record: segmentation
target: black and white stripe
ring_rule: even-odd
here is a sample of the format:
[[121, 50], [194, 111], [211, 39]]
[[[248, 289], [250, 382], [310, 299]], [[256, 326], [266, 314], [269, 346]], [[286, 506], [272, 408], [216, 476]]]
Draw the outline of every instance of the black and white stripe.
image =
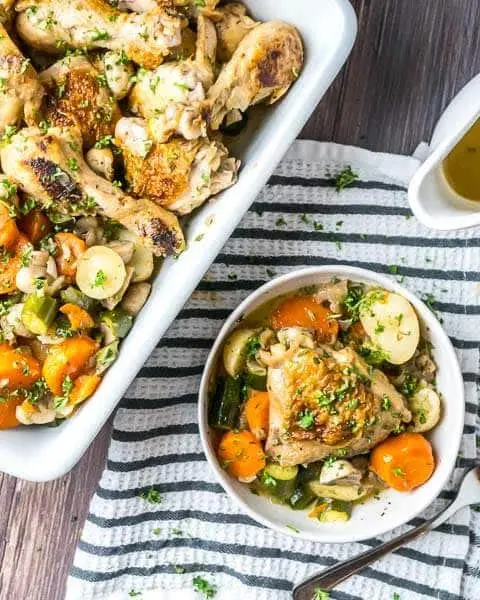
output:
[[[377, 156], [365, 151], [307, 142], [295, 144], [176, 320], [138, 375], [117, 412], [107, 464], [92, 504], [75, 558], [67, 592], [67, 600], [102, 600], [117, 592], [116, 598], [128, 598], [128, 590], [191, 588], [192, 576], [200, 573], [219, 586], [218, 600], [243, 596], [257, 600], [288, 600], [292, 584], [318, 569], [381, 542], [377, 539], [350, 545], [321, 545], [273, 533], [251, 520], [230, 502], [211, 474], [201, 448], [196, 419], [196, 393], [207, 352], [224, 319], [247, 294], [273, 276], [307, 265], [348, 263], [403, 278], [405, 286], [421, 294], [432, 294], [457, 353], [464, 373], [467, 402], [462, 452], [450, 485], [427, 512], [413, 521], [418, 524], [448, 502], [462, 470], [471, 466], [476, 456], [476, 433], [479, 419], [477, 393], [479, 377], [478, 331], [480, 327], [480, 237], [477, 230], [457, 233], [427, 231], [411, 216], [406, 197], [407, 177], [383, 176], [381, 172], [411, 173], [415, 166], [410, 158]], [[480, 550], [480, 512], [465, 511], [423, 540], [418, 541], [379, 562], [332, 593], [332, 600], [389, 599], [397, 591], [402, 599], [474, 600], [478, 589]], [[350, 163], [361, 179], [337, 195], [327, 174], [334, 173]], [[148, 504], [139, 496], [153, 485], [164, 498], [159, 505]], [[177, 574], [173, 565], [181, 565], [186, 573]]]

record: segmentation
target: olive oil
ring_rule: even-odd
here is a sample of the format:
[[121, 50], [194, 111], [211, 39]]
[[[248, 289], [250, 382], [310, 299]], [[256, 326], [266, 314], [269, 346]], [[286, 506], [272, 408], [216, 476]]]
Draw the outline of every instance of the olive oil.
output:
[[443, 161], [443, 169], [447, 182], [454, 191], [461, 196], [469, 200], [480, 201], [480, 120], [479, 118], [471, 128], [451, 151]]

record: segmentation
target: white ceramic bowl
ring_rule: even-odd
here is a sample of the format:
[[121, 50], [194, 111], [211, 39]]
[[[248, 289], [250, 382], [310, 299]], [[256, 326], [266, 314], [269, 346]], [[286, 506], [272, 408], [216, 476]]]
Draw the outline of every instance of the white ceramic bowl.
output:
[[472, 227], [480, 225], [480, 203], [466, 199], [455, 192], [449, 185], [444, 174], [442, 164], [443, 160], [467, 132], [480, 116], [480, 75], [477, 75], [462, 88], [443, 113], [436, 126], [430, 143], [429, 154], [424, 162], [414, 175], [410, 183], [408, 193], [409, 202], [413, 212], [420, 222], [431, 228], [439, 230], [454, 230]]
[[[187, 250], [176, 260], [166, 260], [153, 282], [152, 292], [127, 338], [122, 344], [119, 358], [109, 370], [95, 395], [81, 407], [78, 413], [56, 428], [28, 427], [0, 432], [0, 470], [29, 480], [44, 481], [61, 476], [73, 467], [97, 434], [160, 339], [183, 306], [297, 135], [347, 58], [356, 36], [356, 16], [348, 0], [294, 0], [242, 0], [253, 16], [261, 20], [282, 19], [296, 26], [302, 35], [305, 49], [304, 68], [289, 93], [272, 107], [267, 107], [259, 120], [251, 119], [248, 126], [235, 142], [233, 153], [243, 161], [237, 184], [219, 195], [214, 202], [206, 203], [189, 222], [186, 232]], [[200, 234], [203, 240], [195, 241]]]
[[[275, 279], [262, 286], [245, 299], [225, 322], [208, 357], [202, 379], [199, 394], [199, 424], [202, 443], [208, 460], [219, 482], [235, 502], [251, 517], [264, 525], [280, 532], [315, 541], [327, 543], [351, 542], [375, 537], [407, 522], [420, 513], [436, 498], [446, 483], [454, 466], [461, 439], [464, 421], [464, 396], [462, 374], [452, 345], [432, 311], [413, 294], [389, 278], [367, 270], [346, 266], [321, 266], [299, 270]], [[443, 413], [440, 423], [428, 435], [434, 449], [436, 468], [431, 478], [424, 485], [409, 493], [401, 493], [394, 490], [388, 490], [382, 493], [379, 500], [371, 500], [354, 508], [350, 521], [343, 523], [321, 523], [307, 516], [307, 511], [295, 511], [287, 507], [272, 503], [266, 498], [252, 494], [247, 486], [236, 481], [218, 463], [212, 443], [212, 432], [208, 424], [208, 384], [226, 338], [242, 316], [247, 315], [263, 303], [280, 295], [326, 280], [334, 277], [376, 285], [402, 294], [415, 308], [420, 319], [423, 335], [432, 342], [434, 359], [438, 367], [437, 386], [443, 397]]]

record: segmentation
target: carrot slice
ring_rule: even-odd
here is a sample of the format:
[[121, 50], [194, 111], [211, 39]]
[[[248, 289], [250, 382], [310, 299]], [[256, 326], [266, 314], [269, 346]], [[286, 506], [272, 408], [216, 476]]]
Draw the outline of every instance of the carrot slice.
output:
[[89, 398], [95, 391], [102, 379], [96, 374], [90, 374], [88, 375], [81, 375], [75, 380], [73, 389], [70, 394], [70, 402], [75, 405], [79, 404]]
[[4, 294], [12, 292], [16, 290], [16, 276], [22, 265], [21, 262], [21, 256], [23, 248], [30, 243], [27, 238], [21, 234], [17, 230], [18, 236], [14, 245], [11, 249], [7, 249], [8, 253], [4, 256], [0, 257], [0, 294]]
[[39, 209], [33, 209], [20, 219], [19, 224], [20, 229], [25, 233], [30, 240], [32, 244], [37, 244], [40, 240], [51, 232], [52, 228], [52, 224], [49, 218]]
[[20, 233], [13, 218], [8, 219], [0, 230], [0, 246], [5, 249], [10, 250], [14, 247], [19, 237]]
[[88, 312], [77, 305], [71, 303], [67, 303], [60, 308], [59, 311], [67, 316], [70, 322], [70, 325], [73, 330], [81, 330], [86, 329], [93, 328], [95, 324], [94, 320]]
[[411, 433], [407, 432], [399, 435], [390, 437], [378, 445], [372, 450], [370, 458], [370, 469], [391, 487], [399, 491], [409, 491], [425, 483], [433, 473], [435, 464], [431, 445], [425, 437], [418, 433]]
[[286, 327], [301, 327], [315, 330], [321, 338], [327, 338], [338, 335], [339, 326], [337, 320], [331, 317], [333, 313], [327, 308], [315, 301], [314, 297], [308, 296], [293, 296], [286, 299], [274, 312], [271, 319], [273, 328], [278, 329]]
[[266, 439], [269, 425], [269, 394], [265, 391], [251, 390], [247, 401], [245, 405], [245, 416], [250, 430], [258, 440]]
[[20, 423], [16, 416], [16, 407], [21, 404], [24, 398], [20, 395], [18, 396], [2, 397], [0, 400], [0, 429], [8, 429], [17, 427]]
[[75, 277], [78, 260], [86, 250], [87, 248], [85, 241], [72, 233], [66, 232], [61, 232], [54, 235], [58, 250], [55, 258], [58, 270], [60, 274], [72, 279]]
[[222, 438], [218, 450], [218, 457], [222, 464], [228, 471], [233, 476], [240, 479], [248, 480], [254, 478], [258, 472], [264, 468], [266, 463], [265, 455], [261, 444], [250, 431], [228, 431]]
[[0, 355], [0, 380], [2, 383], [2, 390], [7, 390], [12, 391], [18, 388], [28, 388], [41, 377], [41, 367], [39, 362], [31, 355], [18, 349], [3, 350]]
[[81, 335], [70, 338], [59, 344], [52, 345], [49, 350], [47, 357], [43, 365], [42, 373], [49, 388], [55, 395], [61, 395], [62, 391], [62, 383], [67, 376], [74, 378], [81, 374], [88, 362], [97, 350], [98, 344], [88, 336]]

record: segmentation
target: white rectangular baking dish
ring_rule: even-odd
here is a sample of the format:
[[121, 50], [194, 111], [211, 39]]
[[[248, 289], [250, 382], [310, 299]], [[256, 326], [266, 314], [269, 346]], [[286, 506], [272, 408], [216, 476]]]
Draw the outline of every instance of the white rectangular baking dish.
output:
[[[188, 228], [187, 251], [177, 260], [166, 260], [154, 281], [151, 295], [122, 346], [119, 358], [108, 372], [95, 395], [70, 419], [57, 428], [39, 427], [22, 428], [0, 432], [0, 470], [31, 481], [46, 481], [63, 475], [73, 467], [93, 440], [164, 333], [176, 316], [293, 141], [346, 60], [356, 36], [356, 17], [348, 0], [243, 0], [253, 15], [260, 20], [282, 19], [298, 27], [305, 45], [305, 61], [302, 73], [288, 94], [275, 106], [266, 110], [261, 121], [250, 124], [236, 145], [235, 154], [243, 161], [238, 183], [221, 194], [215, 201], [204, 206], [191, 221]], [[192, 241], [200, 233], [206, 233], [201, 241]], [[206, 229], [205, 222], [208, 217], [211, 223]]]

